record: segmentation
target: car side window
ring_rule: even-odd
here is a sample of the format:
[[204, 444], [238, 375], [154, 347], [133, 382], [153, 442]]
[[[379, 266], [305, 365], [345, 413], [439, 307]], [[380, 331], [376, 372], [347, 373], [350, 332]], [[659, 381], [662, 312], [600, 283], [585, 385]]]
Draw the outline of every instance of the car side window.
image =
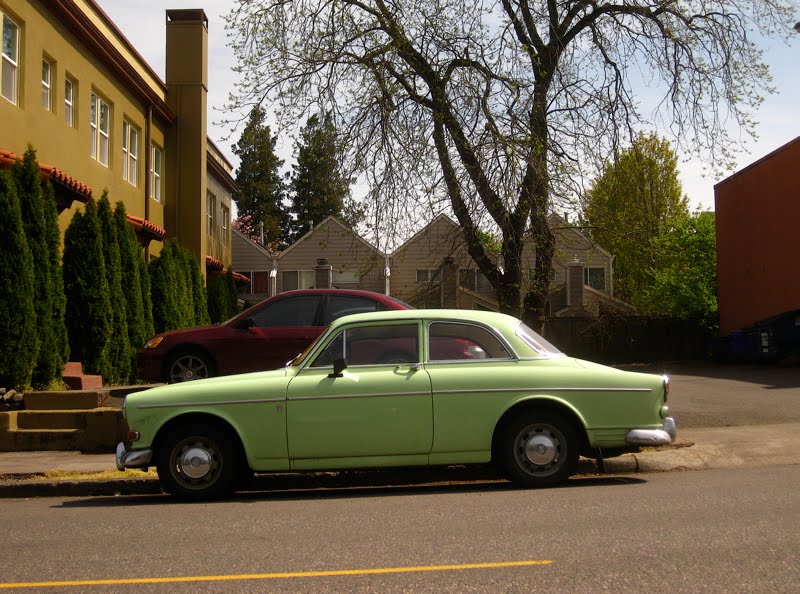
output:
[[342, 316], [360, 313], [382, 311], [386, 309], [384, 305], [378, 301], [372, 299], [361, 297], [345, 295], [330, 295], [323, 321], [323, 325], [328, 325], [335, 320]]
[[490, 359], [507, 359], [512, 357], [509, 351], [495, 335], [485, 328], [475, 325], [459, 323], [433, 322], [429, 328], [429, 361], [440, 361]]
[[344, 358], [349, 366], [391, 364], [403, 364], [419, 362], [419, 341], [417, 324], [395, 324], [391, 325], [368, 326], [348, 328], [335, 337], [310, 366], [315, 367], [326, 367], [332, 365], [335, 359]]
[[313, 326], [321, 299], [320, 295], [300, 295], [279, 300], [261, 309], [252, 316], [255, 326], [260, 328], [279, 327], [308, 327]]

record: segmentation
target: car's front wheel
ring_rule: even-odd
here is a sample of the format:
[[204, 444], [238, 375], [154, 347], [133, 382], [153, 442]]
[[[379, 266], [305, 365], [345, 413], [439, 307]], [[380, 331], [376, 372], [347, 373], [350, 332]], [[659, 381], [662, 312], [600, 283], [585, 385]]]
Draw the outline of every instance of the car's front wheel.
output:
[[559, 415], [546, 412], [526, 411], [507, 425], [501, 439], [499, 454], [501, 466], [510, 480], [522, 485], [534, 487], [555, 485], [564, 481], [576, 471], [578, 459], [578, 441], [573, 426]]
[[156, 453], [156, 465], [159, 479], [165, 491], [186, 500], [204, 500], [222, 497], [233, 492], [240, 476], [243, 462], [234, 440], [224, 431], [212, 424], [197, 423], [179, 426], [171, 430], [158, 447]]
[[166, 381], [169, 383], [176, 383], [206, 378], [214, 376], [214, 366], [207, 356], [196, 352], [185, 351], [177, 354], [170, 359], [166, 367]]

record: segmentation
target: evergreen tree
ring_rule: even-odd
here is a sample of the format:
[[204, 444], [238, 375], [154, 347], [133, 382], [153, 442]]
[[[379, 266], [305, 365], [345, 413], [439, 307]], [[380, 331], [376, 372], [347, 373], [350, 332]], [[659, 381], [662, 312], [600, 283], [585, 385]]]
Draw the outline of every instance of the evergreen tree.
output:
[[151, 281], [149, 269], [144, 257], [138, 259], [139, 275], [141, 283], [141, 288], [142, 304], [144, 316], [144, 325], [145, 335], [148, 337], [154, 336], [155, 332], [153, 313]]
[[6, 171], [0, 171], [0, 255], [0, 338], [0, 387], [22, 389], [29, 385], [38, 355], [38, 343], [36, 331], [36, 311], [34, 307], [34, 283], [33, 260], [25, 235], [22, 219], [22, 212], [13, 175]]
[[250, 239], [260, 240], [261, 230], [263, 225], [264, 244], [285, 244], [288, 238], [288, 214], [283, 202], [285, 195], [285, 186], [279, 171], [284, 162], [275, 155], [277, 136], [272, 136], [269, 126], [265, 124], [265, 111], [257, 106], [253, 110], [238, 142], [231, 149], [240, 159], [236, 180], [239, 190], [231, 196], [236, 203], [239, 216], [249, 218], [251, 227], [256, 235]]
[[208, 308], [211, 322], [217, 324], [225, 321], [238, 314], [238, 295], [235, 282], [233, 276], [233, 272], [229, 269], [226, 274], [216, 274], [209, 278], [207, 286], [208, 298]]
[[152, 313], [155, 332], [158, 333], [181, 328], [181, 314], [179, 310], [178, 290], [175, 280], [177, 273], [177, 264], [174, 259], [173, 251], [170, 247], [171, 243], [168, 241], [157, 258], [152, 259], [148, 268], [151, 284]]
[[68, 334], [71, 360], [83, 362], [84, 371], [101, 375], [106, 378], [111, 376], [109, 354], [113, 319], [109, 295], [109, 289], [103, 252], [102, 235], [95, 201], [91, 198], [82, 213], [76, 211], [65, 234], [63, 262], [64, 286], [66, 298], [66, 322]]
[[193, 325], [208, 325], [210, 322], [207, 300], [207, 296], [200, 268], [190, 251], [184, 247], [182, 251], [189, 274], [194, 311], [194, 318]]
[[63, 274], [61, 262], [61, 234], [58, 222], [58, 214], [54, 189], [48, 181], [43, 187], [43, 201], [50, 271], [52, 295], [52, 321], [58, 359], [57, 372], [57, 377], [62, 376], [64, 364], [69, 360], [69, 344], [65, 319], [66, 298], [64, 292]]
[[132, 226], [128, 223], [124, 203], [120, 201], [115, 204], [114, 219], [120, 256], [121, 282], [126, 303], [126, 311], [131, 360], [131, 373], [129, 378], [132, 382], [135, 378], [137, 348], [141, 348], [149, 337], [146, 329], [144, 309], [142, 294], [142, 281], [140, 273], [144, 263], [143, 252]]
[[657, 241], [669, 228], [669, 221], [674, 218], [688, 215], [687, 198], [683, 195], [677, 169], [677, 158], [668, 141], [653, 134], [647, 135], [640, 133], [631, 147], [619, 153], [613, 161], [607, 162], [601, 176], [593, 181], [587, 193], [582, 219], [588, 234], [595, 242], [615, 256], [615, 294], [637, 305], [654, 281], [652, 271], [658, 268], [663, 258]]
[[116, 225], [107, 192], [104, 191], [98, 204], [98, 218], [101, 226], [103, 250], [112, 314], [111, 340], [109, 344], [109, 359], [111, 367], [110, 383], [117, 384], [127, 382], [131, 374], [131, 349], [127, 319], [127, 303], [122, 284], [122, 276], [120, 252]]
[[39, 166], [34, 149], [29, 146], [22, 161], [14, 164], [13, 171], [17, 186], [17, 193], [21, 207], [24, 230], [33, 261], [34, 283], [34, 306], [36, 313], [35, 330], [39, 344], [37, 361], [32, 378], [32, 385], [37, 388], [45, 387], [60, 374], [59, 364], [60, 356], [53, 327], [52, 312], [53, 290], [51, 283], [51, 270], [47, 245], [47, 231], [45, 219]]
[[363, 218], [363, 214], [349, 197], [349, 181], [342, 173], [342, 150], [338, 147], [336, 130], [329, 115], [325, 115], [322, 119], [316, 114], [310, 117], [301, 131], [301, 138], [297, 150], [297, 162], [293, 167], [291, 183], [293, 224], [290, 235], [290, 243], [297, 240], [328, 216], [335, 215], [352, 228]]

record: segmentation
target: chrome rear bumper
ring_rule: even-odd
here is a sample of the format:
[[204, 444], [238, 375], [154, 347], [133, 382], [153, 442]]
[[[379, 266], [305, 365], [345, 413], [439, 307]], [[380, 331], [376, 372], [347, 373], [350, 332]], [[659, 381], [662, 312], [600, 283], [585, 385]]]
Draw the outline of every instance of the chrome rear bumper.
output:
[[664, 422], [663, 429], [635, 429], [628, 432], [625, 438], [626, 444], [632, 445], [653, 447], [654, 446], [668, 445], [674, 441], [676, 437], [676, 426], [673, 417], [665, 417]]
[[152, 460], [153, 452], [151, 449], [128, 451], [123, 441], [119, 442], [116, 449], [116, 468], [121, 471], [127, 468], [147, 468]]

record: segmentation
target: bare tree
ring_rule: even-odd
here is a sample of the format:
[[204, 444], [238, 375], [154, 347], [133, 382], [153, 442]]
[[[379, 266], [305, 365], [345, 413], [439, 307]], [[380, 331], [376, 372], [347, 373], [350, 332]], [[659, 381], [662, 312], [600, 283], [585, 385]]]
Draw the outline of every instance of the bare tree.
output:
[[[448, 206], [460, 223], [469, 252], [495, 289], [502, 310], [534, 320], [542, 316], [555, 244], [546, 218], [555, 200], [574, 196], [581, 179], [594, 169], [597, 158], [609, 155], [623, 138], [629, 143], [640, 126], [657, 125], [672, 131], [679, 145], [710, 159], [725, 157], [734, 146], [727, 125], [752, 133], [752, 114], [770, 77], [753, 36], [778, 34], [792, 18], [796, 0], [611, 0], [240, 0], [227, 19], [231, 42], [239, 60], [240, 84], [230, 106], [239, 108], [266, 103], [288, 124], [312, 112], [330, 111], [348, 146], [348, 164], [369, 183], [375, 232], [387, 232], [411, 211], [438, 212]], [[524, 285], [519, 256], [528, 237], [536, 246], [535, 276]], [[480, 229], [498, 233], [502, 240], [502, 261], [498, 265], [480, 242]], [[653, 104], [636, 95], [645, 89]]]

